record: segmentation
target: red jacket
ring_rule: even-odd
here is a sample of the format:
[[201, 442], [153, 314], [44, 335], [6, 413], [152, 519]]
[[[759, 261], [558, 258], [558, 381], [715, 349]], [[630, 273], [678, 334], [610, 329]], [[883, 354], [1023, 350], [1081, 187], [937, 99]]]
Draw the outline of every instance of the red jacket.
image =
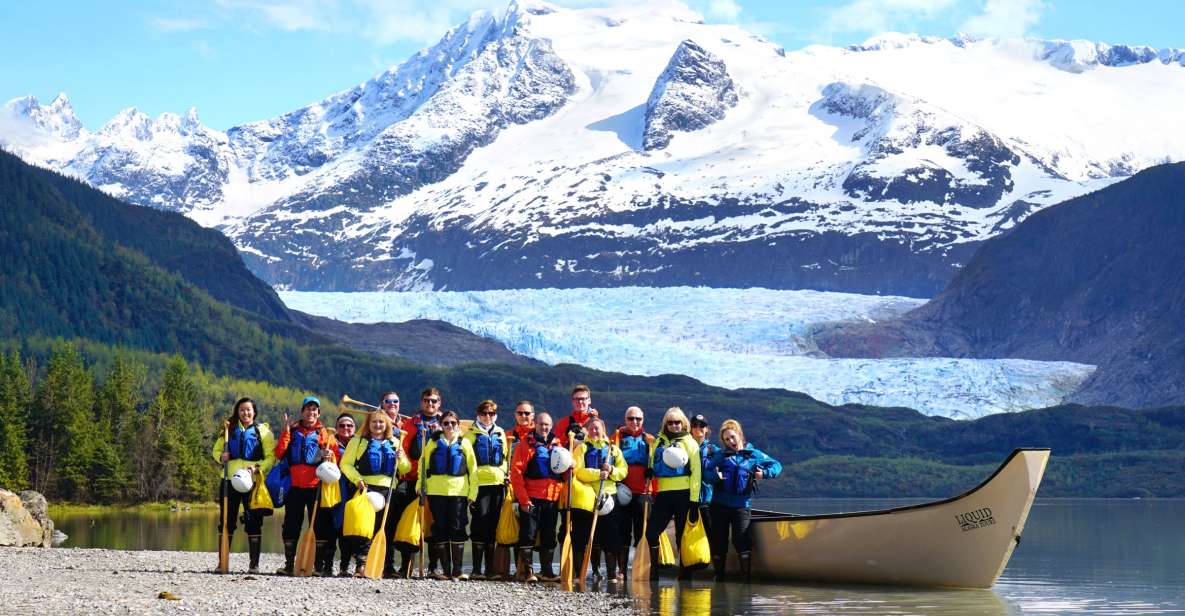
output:
[[568, 432], [574, 420], [578, 426], [584, 427], [590, 419], [598, 417], [597, 413], [594, 411], [589, 413], [573, 413], [566, 417], [560, 419], [554, 426], [554, 432], [561, 445], [566, 448], [571, 449], [569, 442]]
[[[515, 447], [510, 470], [510, 479], [514, 492], [515, 498], [523, 508], [530, 505], [530, 499], [534, 498], [551, 501], [556, 501], [560, 498], [564, 485], [561, 480], [549, 478], [535, 479], [525, 476], [525, 471], [532, 462], [535, 456], [535, 437], [528, 436]], [[553, 437], [549, 446], [558, 446], [558, 437]]]
[[[310, 488], [320, 485], [316, 474], [317, 465], [297, 464], [290, 466], [291, 477], [293, 487]], [[319, 431], [317, 440], [321, 449], [328, 447], [334, 452], [335, 460], [340, 460], [341, 451], [336, 441], [318, 420], [312, 427], [306, 427], [298, 424], [294, 429], [306, 435]], [[291, 430], [282, 430], [275, 449], [275, 454], [277, 461], [285, 457], [291, 438]]]
[[418, 481], [418, 466], [422, 451], [420, 436], [420, 429], [421, 425], [425, 426], [424, 440], [433, 431], [439, 429], [439, 421], [440, 413], [429, 419], [424, 417], [421, 412], [412, 416], [403, 418], [399, 426], [402, 433], [402, 446], [412, 464], [409, 471], [398, 478], [402, 481], [409, 481], [414, 482]]

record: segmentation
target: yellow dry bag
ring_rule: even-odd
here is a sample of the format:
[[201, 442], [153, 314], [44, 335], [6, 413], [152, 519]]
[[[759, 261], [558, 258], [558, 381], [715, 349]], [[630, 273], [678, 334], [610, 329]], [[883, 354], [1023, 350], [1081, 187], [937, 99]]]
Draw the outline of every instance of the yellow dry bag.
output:
[[266, 488], [263, 474], [257, 467], [254, 473], [253, 480], [254, 486], [251, 493], [247, 508], [254, 511], [258, 511], [265, 515], [271, 515], [274, 509], [274, 505], [269, 492]]
[[370, 501], [367, 497], [365, 488], [359, 490], [345, 505], [344, 519], [342, 532], [343, 536], [354, 536], [369, 539], [373, 536], [376, 517], [376, 513]]
[[500, 513], [496, 529], [496, 543], [502, 545], [517, 545], [519, 538], [520, 528], [518, 519], [514, 512], [514, 501], [512, 489], [507, 489], [503, 504]]
[[711, 562], [710, 548], [703, 522], [703, 517], [699, 516], [694, 523], [689, 519], [686, 523], [680, 547], [681, 566], [686, 567], [703, 567]]
[[394, 541], [415, 545], [419, 545], [420, 541], [421, 527], [421, 522], [420, 509], [415, 502], [404, 508], [397, 525], [394, 536]]
[[668, 533], [664, 531], [659, 536], [659, 548], [658, 552], [659, 558], [659, 566], [664, 568], [674, 566], [676, 562], [675, 554], [669, 538]]

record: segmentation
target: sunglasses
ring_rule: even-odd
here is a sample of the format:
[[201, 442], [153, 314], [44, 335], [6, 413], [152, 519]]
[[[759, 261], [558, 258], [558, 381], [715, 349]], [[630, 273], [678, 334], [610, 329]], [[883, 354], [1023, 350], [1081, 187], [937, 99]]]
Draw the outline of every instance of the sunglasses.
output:
[[671, 420], [673, 421], [668, 421], [667, 420], [666, 425], [683, 425], [683, 422], [679, 420]]
[[430, 404], [440, 404], [441, 400], [440, 398], [425, 398], [421, 401]]
[[398, 399], [386, 399], [382, 401], [385, 404], [399, 404], [400, 400]]
[[480, 416], [496, 416], [496, 411], [485, 411], [477, 413]]
[[354, 424], [349, 422], [341, 422], [336, 424], [336, 427], [340, 428], [349, 427], [354, 427]]
[[528, 416], [533, 415], [533, 412], [516, 411], [515, 415], [520, 416]]
[[627, 416], [626, 421], [637, 422], [642, 422], [644, 418], [640, 417], [628, 417]]
[[454, 421], [445, 421], [440, 423], [441, 426], [454, 426], [458, 425], [458, 423]]

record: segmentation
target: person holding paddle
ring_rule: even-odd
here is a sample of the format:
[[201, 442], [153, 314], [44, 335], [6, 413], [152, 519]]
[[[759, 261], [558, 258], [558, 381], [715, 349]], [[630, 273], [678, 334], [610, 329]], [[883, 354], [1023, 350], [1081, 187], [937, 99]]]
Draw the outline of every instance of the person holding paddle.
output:
[[[584, 441], [578, 441], [573, 451], [574, 465], [574, 480], [572, 484], [572, 535], [574, 562], [581, 563], [578, 580], [583, 580], [585, 563], [592, 562], [594, 577], [598, 577], [599, 555], [603, 550], [606, 555], [606, 575], [611, 581], [617, 577], [616, 553], [620, 546], [620, 534], [617, 526], [621, 511], [612, 504], [605, 504], [606, 500], [615, 502], [617, 483], [627, 476], [627, 465], [620, 449], [608, 441], [603, 420], [595, 417], [586, 424], [587, 436]], [[595, 535], [591, 532], [596, 517]], [[585, 550], [592, 550], [586, 557]], [[611, 509], [604, 513], [605, 506]]]
[[432, 576], [436, 579], [467, 580], [468, 576], [462, 573], [463, 548], [467, 539], [468, 511], [477, 500], [479, 484], [475, 452], [470, 442], [462, 437], [458, 415], [450, 410], [442, 414], [439, 422], [440, 430], [433, 432], [428, 438], [420, 467], [422, 484], [432, 516], [432, 527], [429, 549], [437, 553], [443, 572]]
[[[473, 553], [472, 579], [497, 579], [494, 568], [496, 530], [499, 516], [502, 508], [509, 465], [509, 444], [505, 433], [496, 423], [498, 405], [491, 400], [484, 400], [477, 406], [475, 421], [464, 437], [473, 450], [476, 459], [478, 488], [476, 501], [473, 506], [470, 531]], [[484, 565], [485, 575], [481, 574]]]
[[730, 531], [733, 544], [737, 551], [742, 575], [747, 578], [750, 574], [752, 542], [750, 523], [750, 504], [758, 480], [776, 477], [782, 471], [782, 464], [746, 442], [740, 422], [730, 418], [721, 425], [720, 437], [725, 447], [716, 452], [707, 463], [703, 473], [713, 482], [714, 488], [710, 507], [713, 524], [709, 536], [715, 579], [719, 581], [724, 579], [724, 570]]
[[[318, 555], [319, 560], [317, 570], [322, 577], [332, 577], [332, 567], [335, 549], [334, 544], [335, 540], [341, 553], [338, 577], [349, 577], [348, 566], [353, 555], [346, 537], [342, 536], [345, 505], [355, 492], [356, 488], [353, 482], [343, 474], [339, 481], [341, 493], [341, 502], [331, 509], [333, 514], [324, 516], [325, 523], [318, 522], [318, 538], [329, 541], [324, 553]], [[346, 452], [350, 441], [356, 433], [356, 425], [354, 417], [348, 412], [343, 412], [336, 417], [333, 435], [339, 451]]]
[[[364, 428], [348, 445], [342, 458], [341, 471], [355, 489], [378, 493], [384, 496], [384, 511], [394, 505], [385, 500], [386, 495], [391, 491], [392, 477], [399, 473], [406, 473], [412, 465], [402, 449], [394, 423], [384, 411], [372, 411], [367, 417]], [[350, 553], [355, 557], [355, 576], [360, 577], [366, 564], [366, 556], [372, 541], [386, 541], [389, 547], [393, 542], [395, 523], [385, 524], [382, 537], [378, 532], [384, 513], [381, 509], [379, 515], [375, 516], [375, 535], [369, 542], [360, 537], [352, 537]], [[384, 577], [396, 577], [392, 567], [384, 573]], [[393, 554], [390, 548], [384, 554]]]
[[644, 415], [641, 407], [631, 406], [626, 409], [624, 417], [625, 423], [614, 432], [610, 440], [621, 450], [627, 466], [627, 475], [622, 484], [623, 490], [619, 490], [618, 501], [621, 510], [619, 519], [620, 549], [616, 555], [618, 568], [621, 576], [626, 576], [630, 547], [638, 545], [642, 538], [644, 519], [647, 513], [644, 503], [657, 488], [654, 478], [648, 478], [650, 457], [649, 452], [656, 437], [644, 431]]
[[[403, 417], [398, 427], [402, 432], [402, 448], [409, 460], [411, 465], [408, 471], [400, 474], [394, 497], [396, 509], [392, 511], [393, 518], [400, 519], [405, 509], [410, 506], [420, 507], [420, 495], [418, 491], [419, 471], [419, 464], [428, 434], [439, 428], [440, 411], [442, 403], [442, 395], [439, 389], [430, 387], [420, 393], [420, 411], [409, 417]], [[410, 578], [414, 561], [413, 555], [421, 550], [420, 546], [406, 543], [396, 543], [401, 556], [399, 575], [404, 578]], [[392, 404], [387, 404], [386, 399], [391, 398], [393, 394], [388, 394], [384, 399], [384, 409], [398, 407], [398, 396], [393, 396], [396, 401]], [[436, 561], [433, 557], [429, 563], [432, 570], [436, 568]]]
[[[684, 527], [688, 520], [697, 521], [699, 514], [698, 502], [701, 490], [701, 462], [698, 445], [688, 432], [689, 424], [687, 417], [679, 407], [671, 407], [664, 416], [662, 430], [656, 439], [650, 454], [650, 475], [658, 479], [658, 487], [647, 525], [647, 539], [651, 563], [658, 563], [659, 536], [673, 518], [675, 523], [677, 543], [681, 544]], [[655, 581], [658, 577], [658, 569], [652, 566], [650, 578]], [[682, 570], [679, 577], [685, 578], [690, 572]]]
[[[226, 476], [232, 475], [244, 469], [253, 475], [257, 472], [265, 476], [275, 462], [275, 439], [268, 426], [256, 421], [256, 410], [254, 400], [243, 396], [235, 403], [231, 416], [225, 420], [226, 434], [215, 442], [212, 452], [215, 461], [226, 466]], [[226, 535], [233, 537], [241, 506], [248, 541], [249, 563], [249, 573], [258, 573], [261, 545], [263, 513], [248, 508], [249, 491], [244, 494], [230, 487], [228, 479], [223, 479], [222, 492], [226, 495], [224, 515], [220, 519], [226, 518]], [[221, 521], [218, 530], [223, 531]]]
[[286, 565], [277, 571], [277, 575], [293, 575], [298, 542], [306, 514], [311, 520], [320, 495], [320, 481], [316, 474], [317, 465], [325, 459], [338, 457], [337, 445], [320, 421], [320, 402], [315, 396], [308, 396], [302, 402], [300, 419], [287, 425], [275, 447], [276, 459], [286, 458], [290, 466], [292, 486], [286, 500], [282, 534]]
[[[549, 413], [542, 412], [535, 415], [535, 431], [515, 447], [510, 474], [520, 522], [519, 559], [516, 569], [521, 579], [528, 582], [542, 581], [559, 581], [553, 570], [553, 561], [557, 540], [558, 502], [563, 488], [563, 470], [557, 473], [553, 469], [551, 459], [562, 448], [552, 430], [553, 422]], [[532, 553], [538, 539], [540, 550], [540, 578], [533, 574]]]

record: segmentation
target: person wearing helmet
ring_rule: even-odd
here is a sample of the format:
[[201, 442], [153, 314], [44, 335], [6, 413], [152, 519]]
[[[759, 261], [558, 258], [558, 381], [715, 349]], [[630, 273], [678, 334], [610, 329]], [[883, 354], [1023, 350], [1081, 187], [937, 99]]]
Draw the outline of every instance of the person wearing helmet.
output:
[[[548, 413], [542, 412], [535, 415], [535, 431], [515, 448], [511, 465], [510, 476], [520, 522], [520, 532], [517, 571], [523, 581], [557, 581], [552, 562], [557, 539], [558, 503], [563, 486], [563, 459], [567, 454], [552, 431], [553, 421]], [[537, 539], [539, 544], [540, 578], [533, 574], [532, 553]], [[554, 465], [553, 458], [559, 458]]]
[[[611, 437], [611, 441], [620, 448], [627, 465], [627, 476], [619, 487], [618, 502], [622, 509], [619, 527], [621, 549], [616, 553], [619, 575], [626, 576], [630, 546], [636, 546], [642, 537], [644, 509], [642, 496], [653, 494], [657, 488], [657, 482], [652, 478], [648, 478], [650, 450], [656, 437], [644, 431], [644, 415], [642, 409], [636, 406], [631, 406], [626, 409], [624, 418], [625, 424], [617, 429]], [[627, 501], [623, 496], [630, 496]]]
[[[332, 576], [332, 567], [335, 551], [335, 540], [341, 553], [338, 577], [347, 577], [349, 573], [348, 568], [352, 553], [352, 547], [342, 533], [345, 505], [354, 494], [356, 490], [355, 484], [340, 471], [338, 480], [341, 493], [341, 501], [331, 509], [332, 515], [324, 516], [327, 522], [323, 524], [318, 516], [317, 538], [325, 537], [329, 542], [324, 556], [319, 558], [316, 569], [322, 577]], [[335, 420], [333, 436], [340, 452], [346, 452], [350, 441], [356, 433], [356, 424], [352, 414], [343, 411]]]
[[441, 429], [432, 433], [426, 444], [420, 469], [420, 477], [432, 516], [431, 538], [428, 545], [430, 552], [435, 551], [442, 566], [442, 574], [430, 569], [429, 575], [436, 579], [467, 580], [468, 576], [462, 573], [464, 545], [468, 538], [468, 512], [477, 500], [479, 484], [476, 457], [470, 442], [463, 437], [457, 412], [451, 410], [442, 414], [439, 423]]
[[[382, 510], [395, 504], [385, 501], [394, 475], [407, 472], [411, 465], [401, 446], [398, 431], [388, 414], [380, 410], [368, 413], [363, 431], [350, 441], [342, 457], [341, 470], [353, 489], [363, 489], [383, 496], [383, 505], [375, 519], [375, 529], [376, 535], [382, 520]], [[360, 537], [349, 537], [350, 555], [355, 559], [355, 576], [361, 577], [365, 564], [365, 559], [372, 541], [384, 541], [388, 543], [387, 560], [384, 564], [384, 578], [396, 577], [392, 547], [396, 524], [391, 522], [396, 510], [392, 509], [388, 515], [384, 537], [375, 536], [369, 541]]]
[[[592, 418], [586, 426], [587, 436], [584, 441], [578, 441], [573, 451], [574, 467], [574, 480], [572, 484], [572, 540], [574, 563], [583, 563], [584, 549], [591, 549], [590, 560], [593, 579], [599, 578], [600, 555], [603, 551], [606, 555], [606, 578], [613, 581], [617, 576], [617, 560], [615, 556], [620, 547], [620, 534], [618, 524], [622, 511], [614, 506], [618, 483], [627, 476], [627, 466], [620, 449], [608, 440], [604, 423], [600, 418]], [[593, 518], [593, 511], [599, 509], [603, 512], [598, 519], [592, 546], [587, 546]]]
[[[696, 414], [690, 420], [690, 426], [689, 433], [699, 446], [701, 465], [701, 470], [714, 454], [720, 451], [720, 447], [711, 441], [710, 437], [711, 429], [704, 415]], [[710, 476], [702, 472], [702, 482], [699, 503], [699, 514], [704, 523], [705, 532], [710, 535], [712, 520], [710, 514], [709, 505], [712, 499], [713, 483]]]
[[776, 477], [782, 471], [782, 464], [746, 442], [740, 422], [730, 418], [721, 425], [720, 436], [725, 448], [718, 449], [708, 461], [703, 473], [714, 483], [711, 505], [711, 514], [714, 524], [709, 539], [715, 576], [716, 580], [723, 580], [728, 539], [731, 531], [733, 545], [737, 551], [742, 575], [747, 578], [750, 574], [752, 541], [750, 523], [750, 504], [758, 480]]
[[286, 459], [290, 469], [292, 486], [285, 503], [285, 513], [282, 530], [285, 559], [285, 565], [277, 571], [278, 575], [292, 575], [298, 539], [306, 516], [311, 517], [320, 495], [320, 480], [316, 474], [317, 467], [323, 460], [340, 458], [336, 442], [320, 422], [320, 402], [315, 396], [308, 396], [302, 402], [300, 418], [292, 422], [287, 424], [275, 447], [276, 459]]
[[[213, 446], [212, 455], [216, 462], [228, 464], [228, 474], [234, 475], [243, 470], [252, 475], [257, 471], [264, 477], [275, 463], [275, 439], [268, 426], [256, 421], [256, 410], [254, 400], [243, 396], [235, 403], [231, 416], [225, 420], [229, 437], [220, 436]], [[226, 505], [227, 533], [233, 539], [241, 505], [248, 543], [249, 561], [249, 573], [258, 573], [261, 544], [263, 513], [247, 507], [250, 491], [241, 492], [230, 485], [222, 485], [221, 489], [227, 494]], [[218, 532], [222, 532], [220, 515]]]
[[[438, 388], [430, 387], [423, 390], [420, 395], [420, 410], [412, 415], [403, 418], [398, 426], [402, 433], [402, 448], [410, 461], [411, 465], [408, 471], [400, 475], [394, 497], [396, 508], [390, 513], [398, 519], [409, 506], [420, 506], [418, 488], [419, 462], [429, 434], [439, 428], [439, 422], [443, 401], [442, 393]], [[400, 576], [406, 578], [410, 577], [414, 559], [413, 555], [419, 552], [420, 546], [401, 542], [395, 544], [401, 556]], [[429, 564], [432, 571], [436, 568], [435, 553], [431, 552]]]
[[[658, 487], [647, 523], [646, 537], [650, 547], [651, 563], [658, 563], [659, 536], [673, 518], [675, 523], [677, 543], [681, 543], [685, 522], [698, 520], [699, 512], [698, 503], [701, 490], [701, 463], [698, 445], [688, 432], [689, 424], [687, 417], [679, 407], [671, 407], [664, 416], [662, 430], [656, 439], [650, 454], [649, 475], [657, 478]], [[651, 567], [651, 579], [657, 579], [658, 567]], [[680, 571], [680, 578], [687, 578], [690, 572], [685, 569]]]
[[[498, 406], [493, 400], [485, 400], [477, 405], [475, 421], [464, 437], [474, 451], [477, 467], [478, 492], [471, 517], [470, 537], [472, 544], [473, 556], [472, 579], [498, 579], [493, 570], [497, 522], [503, 505], [510, 452], [506, 434], [496, 423]], [[485, 574], [481, 574], [484, 566]]]

